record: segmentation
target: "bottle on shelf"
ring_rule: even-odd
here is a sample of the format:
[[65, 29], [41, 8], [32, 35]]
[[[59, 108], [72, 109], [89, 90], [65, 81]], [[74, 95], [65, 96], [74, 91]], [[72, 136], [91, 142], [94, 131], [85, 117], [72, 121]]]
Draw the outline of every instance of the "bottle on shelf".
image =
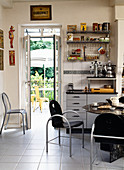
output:
[[123, 66], [122, 77], [123, 79], [124, 77], [124, 68]]
[[122, 77], [122, 92], [124, 95], [124, 68], [123, 66]]

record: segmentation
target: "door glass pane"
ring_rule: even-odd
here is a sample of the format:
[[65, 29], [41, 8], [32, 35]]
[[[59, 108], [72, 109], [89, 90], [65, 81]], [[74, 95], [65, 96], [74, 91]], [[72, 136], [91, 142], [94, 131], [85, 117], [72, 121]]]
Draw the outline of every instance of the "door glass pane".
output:
[[60, 36], [60, 28], [44, 28], [43, 31], [43, 36], [51, 36], [55, 35]]
[[23, 57], [22, 63], [23, 63], [22, 67], [23, 69], [22, 73], [21, 78], [22, 85], [21, 90], [22, 95], [21, 100], [21, 106], [24, 106], [25, 110], [26, 108], [28, 119], [28, 127], [31, 128], [31, 120], [30, 113], [31, 115], [30, 104], [30, 75], [29, 77], [30, 73], [30, 47], [29, 36], [25, 36], [27, 37], [24, 37], [24, 42]]
[[56, 40], [56, 99], [58, 102], [58, 80], [59, 82], [58, 77], [58, 40]]
[[34, 29], [27, 28], [29, 29], [24, 29], [24, 35], [27, 36], [27, 35], [34, 36], [41, 36], [41, 29], [33, 28]]
[[35, 86], [37, 86], [39, 87], [39, 91], [40, 97], [44, 97], [49, 99], [50, 100], [54, 99], [54, 66], [53, 49], [53, 38], [40, 38], [40, 41], [38, 37], [37, 41], [36, 42], [36, 38], [31, 38], [30, 44], [31, 54], [31, 93], [33, 94], [35, 90]]

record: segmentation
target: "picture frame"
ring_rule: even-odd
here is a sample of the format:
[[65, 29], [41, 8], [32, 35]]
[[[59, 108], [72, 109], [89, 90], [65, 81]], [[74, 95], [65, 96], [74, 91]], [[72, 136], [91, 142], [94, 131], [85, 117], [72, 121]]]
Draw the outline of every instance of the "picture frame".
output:
[[4, 38], [3, 31], [4, 30], [0, 29], [0, 48], [3, 49], [4, 49]]
[[5, 51], [0, 49], [0, 70], [4, 70], [4, 60], [3, 62], [4, 59], [3, 58], [4, 52]]
[[67, 25], [67, 31], [70, 32], [77, 31], [77, 25]]
[[15, 50], [9, 50], [9, 62], [10, 66], [15, 66]]
[[30, 16], [31, 20], [51, 20], [52, 18], [52, 14], [51, 5], [31, 5], [30, 8]]

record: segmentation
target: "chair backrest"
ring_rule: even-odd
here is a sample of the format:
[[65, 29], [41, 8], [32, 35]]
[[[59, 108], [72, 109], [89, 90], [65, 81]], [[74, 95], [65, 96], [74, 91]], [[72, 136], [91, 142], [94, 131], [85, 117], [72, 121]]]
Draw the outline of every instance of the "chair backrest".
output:
[[40, 87], [36, 86], [35, 87], [36, 99], [39, 100], [40, 98], [39, 92], [39, 88]]
[[[49, 105], [49, 109], [50, 109], [51, 116], [56, 115], [56, 114], [63, 115], [62, 112], [61, 107], [57, 101], [55, 100], [51, 100]], [[52, 119], [52, 126], [55, 127], [63, 127], [63, 119], [60, 117], [55, 117], [53, 118]]]
[[[94, 134], [96, 135], [111, 136], [120, 137], [124, 137], [124, 116], [122, 115], [117, 115], [110, 113], [106, 113], [104, 114], [100, 114], [100, 115], [96, 117], [94, 124], [95, 124]], [[117, 140], [111, 140], [110, 139], [108, 140], [113, 143]], [[100, 138], [97, 140], [96, 138], [97, 142], [99, 140], [103, 140]], [[104, 139], [105, 142], [108, 139]]]
[[11, 104], [9, 98], [5, 92], [3, 92], [2, 95], [2, 100], [5, 108], [5, 112], [6, 114], [8, 110], [11, 110]]

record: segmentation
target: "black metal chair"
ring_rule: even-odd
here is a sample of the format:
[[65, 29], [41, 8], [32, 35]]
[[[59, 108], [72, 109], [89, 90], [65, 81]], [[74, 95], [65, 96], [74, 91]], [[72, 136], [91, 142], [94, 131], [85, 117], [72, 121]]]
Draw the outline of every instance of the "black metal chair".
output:
[[25, 134], [25, 128], [24, 119], [26, 115], [26, 128], [28, 131], [28, 127], [27, 114], [26, 110], [22, 109], [11, 109], [11, 104], [9, 98], [5, 92], [3, 92], [2, 95], [2, 100], [4, 105], [5, 111], [5, 112], [2, 125], [1, 128], [0, 134], [2, 134], [3, 127], [5, 122], [6, 117], [8, 114], [7, 122], [5, 126], [5, 129], [7, 129], [8, 122], [11, 114], [19, 114], [19, 112], [22, 116], [23, 130], [23, 134]]
[[[78, 113], [76, 111], [70, 110], [66, 111], [62, 113], [61, 107], [57, 101], [53, 100], [51, 100], [49, 105], [51, 116], [48, 120], [46, 126], [46, 152], [48, 152], [48, 143], [50, 143], [50, 141], [55, 140], [53, 139], [59, 138], [59, 146], [60, 144], [60, 137], [63, 137], [61, 136], [60, 135], [60, 129], [63, 128], [67, 128], [69, 129], [70, 147], [70, 158], [72, 154], [71, 151], [71, 129], [75, 127], [80, 127], [78, 126], [82, 125], [82, 146], [84, 149], [84, 122], [82, 120], [78, 121], [77, 120], [73, 121], [68, 121], [66, 117], [65, 118], [64, 114], [72, 113], [78, 115], [78, 117], [80, 117]], [[55, 138], [48, 141], [48, 125], [50, 121], [52, 121], [52, 125], [54, 128], [58, 128], [59, 130], [59, 136]]]
[[[100, 143], [101, 149], [105, 150], [110, 152], [110, 162], [114, 161], [114, 160], [118, 159], [119, 154], [122, 154], [118, 152], [120, 152], [121, 146], [120, 149], [116, 147], [124, 145], [124, 116], [122, 115], [118, 115], [110, 113], [105, 113], [97, 116], [92, 127], [91, 136], [91, 140], [90, 157], [90, 170], [92, 170], [93, 166], [94, 158], [93, 160], [94, 153], [93, 155], [94, 150], [93, 148], [94, 144], [93, 141]], [[116, 148], [115, 153], [118, 155], [112, 155], [114, 150], [114, 146]], [[122, 148], [124, 149], [123, 146]], [[118, 149], [118, 151], [116, 150]]]

